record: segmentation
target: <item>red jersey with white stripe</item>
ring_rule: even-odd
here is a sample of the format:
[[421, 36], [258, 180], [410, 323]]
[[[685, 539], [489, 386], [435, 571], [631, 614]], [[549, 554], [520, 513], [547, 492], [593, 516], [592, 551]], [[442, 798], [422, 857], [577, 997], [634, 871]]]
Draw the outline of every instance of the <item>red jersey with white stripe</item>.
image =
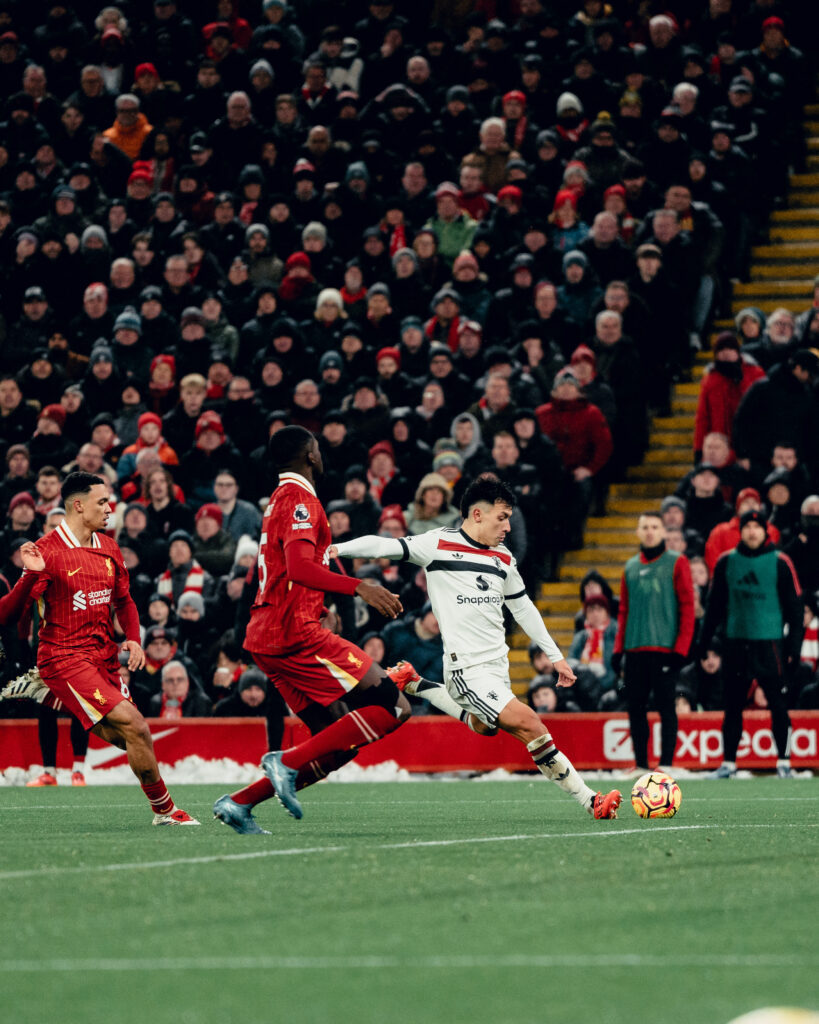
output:
[[296, 541], [309, 541], [313, 546], [313, 562], [322, 566], [323, 554], [332, 541], [329, 525], [324, 509], [309, 481], [295, 472], [286, 472], [281, 475], [264, 514], [258, 555], [259, 589], [252, 610], [244, 646], [251, 652], [273, 654], [295, 649], [307, 643], [321, 627], [319, 622], [325, 600], [324, 592], [303, 586], [288, 579], [286, 563], [286, 547]]
[[113, 646], [115, 642], [112, 619], [115, 606], [130, 600], [128, 571], [117, 543], [102, 533], [93, 533], [90, 547], [82, 546], [64, 521], [55, 530], [35, 542], [45, 561], [45, 569], [39, 573], [31, 591], [32, 599], [40, 601], [43, 623], [40, 630], [38, 660], [56, 656], [62, 650], [87, 650]]

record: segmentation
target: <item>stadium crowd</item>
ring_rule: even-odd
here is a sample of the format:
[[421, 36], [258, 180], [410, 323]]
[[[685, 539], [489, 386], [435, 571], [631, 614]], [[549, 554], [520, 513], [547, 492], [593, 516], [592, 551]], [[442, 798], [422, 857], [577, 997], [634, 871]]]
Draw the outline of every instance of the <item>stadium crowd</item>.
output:
[[[715, 313], [729, 309], [731, 281], [748, 279], [751, 248], [785, 194], [788, 170], [804, 163], [801, 118], [815, 68], [791, 40], [812, 23], [808, 6], [774, 0], [512, 1], [135, 0], [101, 8], [88, 0], [37, 5], [0, 0], [0, 299], [0, 459], [0, 559], [4, 589], [21, 574], [20, 546], [60, 523], [59, 482], [74, 467], [104, 476], [117, 507], [111, 529], [124, 553], [145, 632], [148, 667], [130, 681], [139, 707], [151, 715], [260, 714], [275, 732], [283, 707], [241, 649], [255, 578], [261, 510], [276, 481], [267, 462], [267, 439], [287, 423], [305, 426], [319, 436], [325, 469], [320, 491], [336, 541], [363, 533], [414, 534], [457, 522], [460, 494], [475, 475], [492, 471], [513, 487], [520, 504], [509, 543], [530, 586], [558, 576], [561, 553], [579, 547], [588, 512], [604, 514], [607, 489], [645, 456], [649, 415], [668, 413], [673, 382], [687, 380]], [[737, 514], [763, 505], [809, 596], [819, 588], [818, 435], [819, 281], [803, 315], [745, 309], [717, 342], [698, 408], [693, 470], [661, 506], [670, 549], [689, 554], [699, 596], [718, 555], [738, 539]], [[349, 565], [345, 571], [376, 575], [401, 596], [407, 616], [389, 624], [360, 602], [337, 601], [339, 628], [384, 663], [407, 657], [425, 676], [440, 679], [441, 644], [421, 573], [391, 564]], [[570, 694], [555, 689], [542, 652], [533, 653], [532, 704], [548, 710], [618, 706], [617, 677], [611, 665], [617, 602], [601, 575], [584, 579], [572, 656], [583, 671]], [[719, 706], [719, 649], [694, 655], [678, 683], [689, 706]], [[808, 596], [803, 678], [793, 698], [817, 702], [817, 607]], [[4, 635], [7, 677], [31, 663], [30, 620]]]

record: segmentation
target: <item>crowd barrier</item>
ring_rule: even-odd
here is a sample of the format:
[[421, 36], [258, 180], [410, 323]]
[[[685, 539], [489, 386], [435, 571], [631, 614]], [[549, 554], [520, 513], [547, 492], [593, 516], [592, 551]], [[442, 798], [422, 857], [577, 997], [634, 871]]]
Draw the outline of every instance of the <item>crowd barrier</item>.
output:
[[[410, 772], [485, 771], [501, 768], [511, 771], [531, 770], [533, 764], [523, 745], [504, 733], [492, 738], [478, 736], [454, 720], [439, 716], [418, 716], [376, 744], [363, 748], [356, 761], [364, 767], [391, 760]], [[241, 764], [257, 763], [266, 749], [265, 723], [259, 718], [206, 718], [177, 720], [149, 719], [158, 760], [163, 764], [173, 764], [193, 754], [206, 760], [229, 759]], [[626, 715], [622, 714], [582, 713], [549, 716], [548, 725], [557, 743], [580, 770], [626, 770], [634, 761]], [[722, 760], [721, 713], [701, 712], [680, 716], [675, 765], [690, 770], [715, 768]], [[36, 719], [0, 720], [0, 771], [13, 767], [26, 769], [41, 762]], [[776, 755], [767, 711], [746, 712], [737, 763], [739, 769], [773, 769]], [[819, 711], [792, 712], [791, 758], [794, 768], [819, 768]], [[127, 764], [125, 754], [91, 735], [88, 762], [90, 768], [101, 769]], [[59, 720], [58, 767], [71, 767], [68, 718]], [[282, 746], [288, 747], [307, 737], [307, 730], [296, 718], [288, 718]], [[652, 764], [659, 759], [659, 718], [650, 714]]]

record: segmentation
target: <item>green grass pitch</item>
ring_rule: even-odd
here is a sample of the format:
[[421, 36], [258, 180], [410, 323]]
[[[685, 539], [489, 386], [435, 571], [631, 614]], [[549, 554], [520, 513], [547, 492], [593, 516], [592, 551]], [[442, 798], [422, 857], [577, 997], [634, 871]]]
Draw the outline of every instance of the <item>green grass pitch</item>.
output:
[[719, 1024], [763, 1004], [819, 1007], [819, 913], [819, 780], [682, 781], [683, 808], [673, 821], [640, 821], [626, 802], [616, 822], [594, 822], [549, 782], [534, 778], [511, 782], [449, 781], [318, 786], [303, 796], [305, 818], [296, 823], [274, 801], [260, 808], [258, 817], [273, 835], [241, 837], [211, 818], [211, 804], [224, 787], [174, 787], [176, 801], [204, 821], [201, 828], [154, 829], [139, 788], [0, 789], [0, 913], [2, 1017], [8, 1024], [371, 1024]]

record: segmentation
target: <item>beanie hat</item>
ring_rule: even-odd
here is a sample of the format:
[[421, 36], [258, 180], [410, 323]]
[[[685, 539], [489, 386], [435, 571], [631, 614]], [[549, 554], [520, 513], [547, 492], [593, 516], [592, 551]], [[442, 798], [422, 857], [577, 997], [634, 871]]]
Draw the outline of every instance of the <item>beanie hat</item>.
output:
[[395, 268], [399, 260], [404, 257], [409, 257], [417, 268], [418, 262], [417, 256], [413, 249], [406, 247], [402, 247], [395, 252], [392, 258], [392, 262], [393, 268]]
[[324, 288], [319, 293], [316, 302], [316, 311], [323, 303], [328, 302], [334, 304], [340, 312], [344, 312], [344, 301], [341, 292], [335, 288]]
[[446, 449], [435, 455], [432, 462], [432, 472], [439, 472], [442, 467], [449, 466], [455, 466], [459, 471], [463, 470], [464, 461], [462, 456], [459, 452], [450, 449]]
[[195, 517], [195, 521], [197, 522], [204, 518], [211, 518], [215, 520], [221, 529], [223, 521], [223, 514], [221, 509], [217, 503], [205, 503], [198, 510]]
[[101, 344], [93, 347], [89, 360], [90, 365], [93, 366], [101, 362], [113, 363], [113, 356], [111, 348], [106, 344]]
[[401, 355], [400, 351], [397, 347], [389, 346], [385, 346], [378, 351], [376, 357], [376, 366], [383, 357], [388, 357], [394, 359], [400, 369], [401, 361]]
[[498, 191], [497, 196], [498, 203], [504, 199], [508, 198], [518, 203], [522, 202], [523, 195], [522, 191], [518, 186], [512, 185], [505, 185]]
[[66, 413], [62, 406], [58, 404], [49, 404], [44, 407], [40, 413], [38, 419], [42, 419], [47, 418], [57, 423], [62, 431], [66, 420]]
[[469, 250], [462, 250], [456, 257], [452, 264], [453, 275], [461, 269], [465, 267], [471, 267], [478, 272], [479, 264], [477, 259], [473, 253]]
[[761, 496], [756, 488], [748, 487], [741, 490], [737, 495], [735, 504], [735, 508], [738, 513], [742, 504], [749, 499], [753, 499], [761, 506]]
[[327, 236], [327, 230], [324, 224], [318, 221], [309, 221], [303, 229], [301, 237], [303, 242], [308, 238], [313, 237], [317, 237], [326, 242]]
[[572, 249], [563, 256], [562, 265], [564, 271], [570, 266], [575, 265], [579, 265], [586, 269], [589, 265], [588, 257], [581, 251], [577, 249]]
[[200, 616], [205, 616], [205, 608], [204, 601], [201, 594], [189, 591], [181, 594], [176, 604], [177, 614], [184, 606], [190, 606], [198, 610]]
[[556, 104], [556, 115], [559, 117], [565, 114], [568, 110], [572, 109], [578, 111], [581, 115], [584, 110], [583, 105], [579, 98], [574, 94], [568, 91], [562, 93], [558, 98]]
[[669, 508], [674, 507], [680, 508], [684, 512], [686, 512], [687, 508], [686, 502], [681, 498], [674, 495], [669, 495], [662, 500], [660, 507], [661, 514], [667, 511]]
[[368, 451], [368, 462], [371, 462], [376, 455], [383, 453], [389, 455], [395, 464], [395, 455], [393, 447], [390, 441], [385, 440], [375, 443]]
[[562, 383], [568, 382], [573, 384], [579, 391], [581, 388], [580, 382], [574, 372], [569, 367], [565, 367], [556, 374], [554, 379], [553, 386], [555, 389]]
[[168, 538], [168, 547], [175, 541], [182, 541], [188, 545], [192, 553], [194, 544], [193, 539], [190, 533], [182, 529], [178, 529], [171, 533]]
[[328, 369], [334, 369], [343, 370], [343, 361], [341, 356], [336, 350], [329, 350], [322, 355], [318, 365], [320, 373]]
[[305, 253], [301, 251], [296, 251], [289, 256], [285, 264], [286, 272], [298, 267], [302, 267], [311, 273], [312, 267], [309, 256]]
[[573, 352], [570, 359], [570, 365], [573, 366], [581, 362], [587, 362], [596, 368], [596, 357], [594, 352], [588, 345], [580, 344]]
[[147, 411], [140, 415], [137, 422], [138, 432], [146, 425], [153, 424], [161, 429], [162, 423], [161, 418], [155, 413]]
[[253, 686], [257, 686], [267, 693], [268, 687], [268, 679], [264, 672], [255, 666], [251, 666], [244, 671], [240, 676], [237, 685], [237, 693], [241, 693]]
[[241, 558], [249, 556], [256, 558], [258, 554], [258, 543], [250, 535], [244, 534], [239, 538], [234, 555], [234, 564], [238, 564]]
[[267, 226], [261, 223], [253, 223], [248, 226], [245, 232], [245, 239], [247, 243], [253, 235], [258, 233], [262, 234], [265, 239], [269, 241], [270, 232]]
[[251, 79], [259, 72], [263, 72], [267, 74], [273, 79], [274, 75], [272, 66], [266, 59], [258, 59], [251, 67], [249, 75]]
[[182, 312], [180, 319], [180, 328], [190, 324], [197, 324], [202, 326], [206, 326], [206, 319], [200, 308], [193, 306], [187, 306]]
[[728, 349], [732, 349], [736, 351], [740, 351], [740, 343], [734, 332], [730, 331], [723, 331], [718, 335], [714, 345], [714, 352], [716, 353]]
[[381, 511], [378, 521], [379, 529], [387, 519], [397, 519], [401, 524], [404, 531], [407, 532], [407, 526], [403, 511], [399, 504], [392, 504], [384, 507]]
[[608, 598], [603, 593], [593, 595], [585, 599], [583, 603], [584, 611], [588, 611], [592, 606], [599, 606], [604, 607], [608, 612], [610, 609], [610, 604]]
[[762, 526], [767, 533], [768, 520], [764, 512], [760, 510], [748, 510], [740, 516], [739, 522], [741, 531], [749, 522], [755, 522]]
[[8, 515], [10, 515], [13, 510], [21, 505], [27, 505], [33, 509], [35, 509], [35, 501], [31, 494], [23, 490], [14, 496], [9, 503], [8, 508]]
[[737, 330], [739, 330], [744, 320], [749, 317], [757, 322], [762, 331], [765, 326], [765, 317], [763, 312], [755, 307], [745, 307], [736, 314], [734, 321]]
[[200, 415], [196, 423], [195, 432], [195, 437], [198, 440], [202, 433], [208, 430], [214, 430], [224, 438], [224, 428], [220, 417], [218, 413], [212, 410], [208, 410]]

